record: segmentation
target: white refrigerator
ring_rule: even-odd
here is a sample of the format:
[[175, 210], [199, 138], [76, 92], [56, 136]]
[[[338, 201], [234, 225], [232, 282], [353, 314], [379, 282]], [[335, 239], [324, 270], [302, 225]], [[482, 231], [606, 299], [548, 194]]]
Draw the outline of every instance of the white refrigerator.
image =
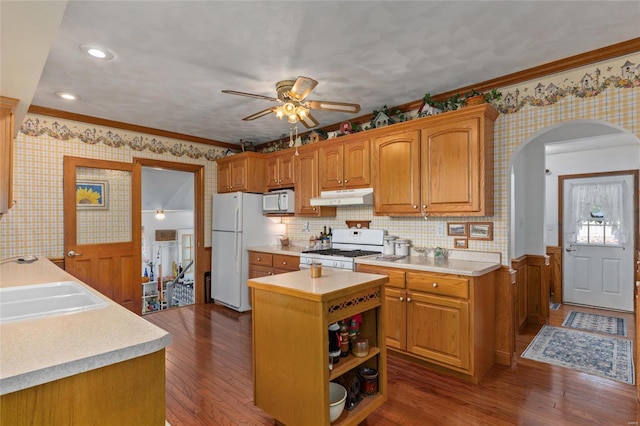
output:
[[272, 245], [277, 242], [277, 233], [276, 224], [269, 218], [262, 214], [262, 194], [235, 192], [234, 193], [214, 194], [212, 210], [212, 260], [211, 283], [211, 298], [216, 302], [238, 311], [243, 312], [251, 309], [247, 284], [249, 263], [247, 248], [251, 246]]

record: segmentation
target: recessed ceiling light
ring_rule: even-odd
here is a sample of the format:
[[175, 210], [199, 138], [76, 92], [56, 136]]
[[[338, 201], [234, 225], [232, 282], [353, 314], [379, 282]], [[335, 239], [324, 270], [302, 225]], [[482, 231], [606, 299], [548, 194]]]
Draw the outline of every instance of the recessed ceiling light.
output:
[[69, 100], [76, 100], [80, 99], [79, 96], [73, 94], [68, 92], [56, 92], [56, 95], [64, 99]]
[[110, 60], [114, 58], [114, 55], [107, 49], [98, 46], [92, 45], [82, 44], [84, 45], [80, 45], [80, 50], [81, 50], [92, 57], [105, 60]]

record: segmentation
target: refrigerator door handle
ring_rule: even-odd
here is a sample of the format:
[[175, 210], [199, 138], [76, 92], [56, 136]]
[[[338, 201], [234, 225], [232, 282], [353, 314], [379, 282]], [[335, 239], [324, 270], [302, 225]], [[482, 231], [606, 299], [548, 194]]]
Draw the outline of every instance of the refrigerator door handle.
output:
[[236, 232], [240, 231], [239, 226], [239, 219], [240, 211], [239, 207], [236, 207], [235, 212], [235, 218], [234, 231]]
[[237, 267], [239, 263], [239, 241], [240, 233], [236, 232], [235, 234], [234, 245], [234, 253], [236, 264], [236, 269], [238, 269]]

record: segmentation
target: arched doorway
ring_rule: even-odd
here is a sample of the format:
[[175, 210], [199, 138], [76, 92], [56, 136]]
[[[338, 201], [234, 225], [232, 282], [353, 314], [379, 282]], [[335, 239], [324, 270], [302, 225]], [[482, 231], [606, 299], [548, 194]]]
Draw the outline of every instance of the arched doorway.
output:
[[[510, 163], [510, 199], [508, 204], [509, 230], [509, 257], [515, 259], [525, 254], [544, 255], [549, 245], [561, 246], [558, 237], [558, 174], [587, 173], [594, 173], [621, 170], [637, 170], [640, 163], [640, 139], [625, 129], [607, 122], [595, 120], [574, 120], [550, 126], [539, 131], [523, 142], [513, 153]], [[635, 310], [636, 331], [640, 326], [640, 317], [637, 304]], [[636, 228], [633, 246], [638, 254], [638, 232]], [[636, 348], [635, 361], [637, 366], [640, 347], [636, 338]], [[640, 209], [636, 199], [635, 210]]]

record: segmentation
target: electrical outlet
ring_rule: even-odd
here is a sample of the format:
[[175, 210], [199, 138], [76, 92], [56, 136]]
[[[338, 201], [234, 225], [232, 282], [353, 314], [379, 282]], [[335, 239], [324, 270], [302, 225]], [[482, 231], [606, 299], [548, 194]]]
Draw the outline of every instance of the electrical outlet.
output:
[[436, 236], [440, 236], [438, 237], [444, 236], [444, 223], [440, 222], [439, 221], [436, 225]]
[[308, 221], [303, 224], [302, 232], [310, 232], [309, 223]]

